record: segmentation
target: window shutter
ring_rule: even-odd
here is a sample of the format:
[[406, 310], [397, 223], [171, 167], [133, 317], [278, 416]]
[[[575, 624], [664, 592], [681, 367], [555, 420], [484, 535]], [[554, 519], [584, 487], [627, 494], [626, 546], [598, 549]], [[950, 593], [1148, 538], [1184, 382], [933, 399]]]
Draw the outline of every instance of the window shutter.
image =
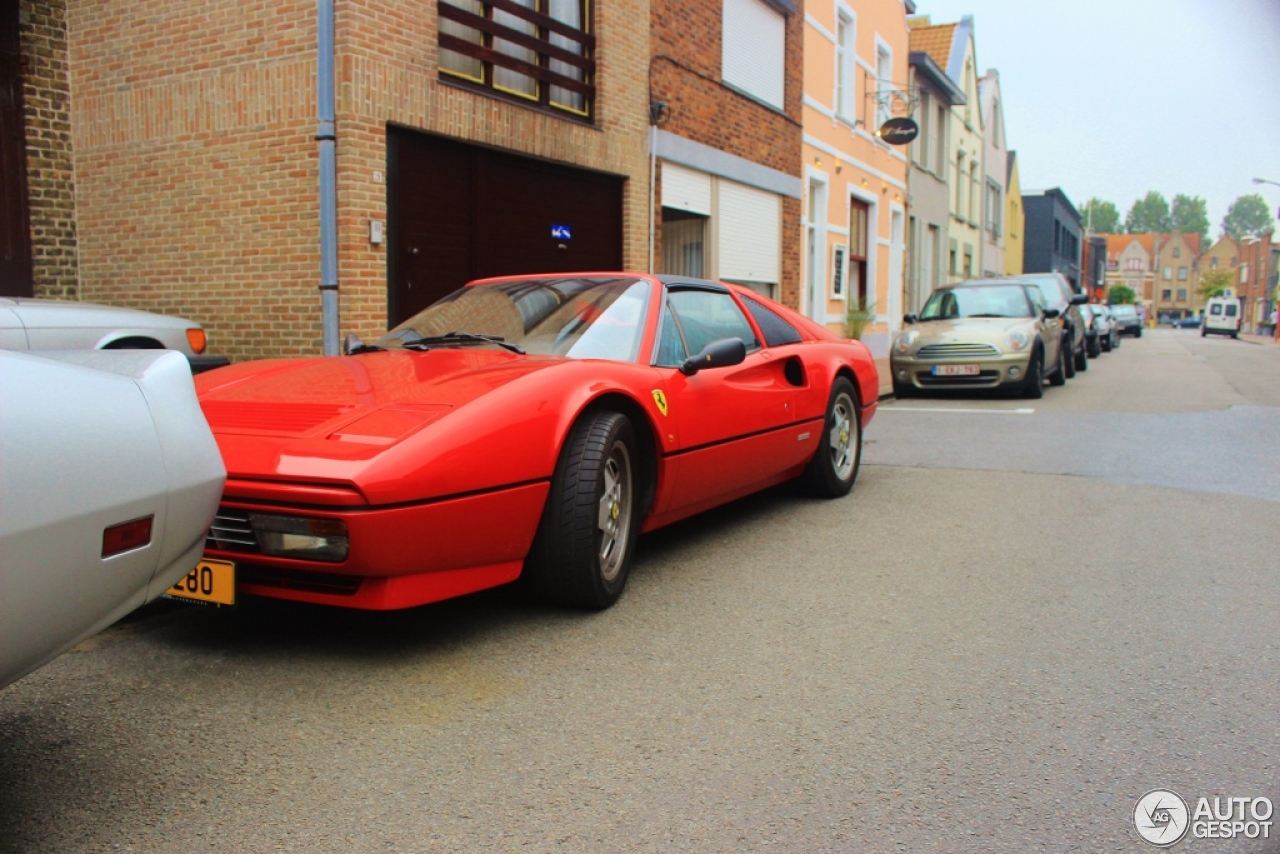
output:
[[785, 71], [785, 18], [762, 0], [724, 0], [722, 36], [723, 40], [722, 65], [722, 77], [724, 81], [779, 109], [784, 107]]
[[781, 200], [777, 195], [721, 179], [719, 183], [719, 277], [726, 280], [777, 284], [780, 280]]
[[662, 190], [661, 203], [663, 207], [686, 211], [706, 216], [712, 215], [711, 200], [711, 176], [706, 174], [665, 162], [662, 165]]

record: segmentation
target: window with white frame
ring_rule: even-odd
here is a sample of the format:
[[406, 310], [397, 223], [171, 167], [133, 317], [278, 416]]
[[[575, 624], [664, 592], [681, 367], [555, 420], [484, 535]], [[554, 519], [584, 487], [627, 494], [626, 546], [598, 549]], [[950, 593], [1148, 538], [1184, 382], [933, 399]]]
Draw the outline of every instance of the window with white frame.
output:
[[876, 75], [877, 107], [877, 128], [884, 124], [891, 116], [890, 108], [891, 104], [890, 93], [893, 89], [892, 72], [892, 56], [888, 47], [878, 42], [877, 47]]
[[785, 19], [782, 13], [762, 0], [724, 0], [722, 22], [722, 78], [724, 82], [778, 109], [784, 108], [785, 76]]
[[998, 183], [988, 180], [987, 185], [987, 229], [992, 238], [998, 238], [1001, 234], [1002, 229], [1003, 197], [1002, 189]]
[[1188, 267], [1184, 266], [1180, 266], [1178, 269], [1178, 279], [1185, 282], [1188, 278]]
[[970, 164], [971, 188], [969, 202], [968, 219], [973, 225], [978, 225], [979, 221], [981, 198], [981, 179], [979, 161], [973, 160]]
[[854, 18], [842, 9], [837, 16], [836, 71], [836, 111], [839, 116], [851, 123], [856, 122], [857, 116], [857, 102], [855, 86], [856, 54], [856, 32]]

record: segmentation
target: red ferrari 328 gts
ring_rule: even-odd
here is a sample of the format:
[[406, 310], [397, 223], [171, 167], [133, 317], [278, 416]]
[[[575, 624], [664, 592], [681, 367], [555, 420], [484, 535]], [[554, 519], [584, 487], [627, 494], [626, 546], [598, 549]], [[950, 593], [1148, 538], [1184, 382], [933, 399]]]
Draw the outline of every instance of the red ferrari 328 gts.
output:
[[524, 574], [534, 591], [549, 602], [589, 608], [608, 608], [624, 590], [637, 535], [794, 477], [820, 495], [846, 495], [858, 474], [863, 431], [879, 398], [877, 369], [864, 344], [841, 339], [802, 316], [741, 287], [708, 281], [625, 272], [490, 279], [470, 284], [414, 316], [371, 346], [350, 340], [342, 357], [247, 362], [196, 376], [198, 393], [229, 473], [201, 566], [170, 592], [190, 598], [231, 603], [238, 592], [354, 608], [396, 610], [509, 583]]

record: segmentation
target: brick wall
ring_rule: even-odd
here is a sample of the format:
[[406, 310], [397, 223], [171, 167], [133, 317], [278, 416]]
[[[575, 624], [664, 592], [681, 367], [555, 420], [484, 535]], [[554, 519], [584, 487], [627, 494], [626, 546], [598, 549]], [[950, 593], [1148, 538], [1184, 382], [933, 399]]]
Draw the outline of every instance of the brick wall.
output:
[[[81, 271], [83, 298], [183, 315], [206, 325], [212, 351], [237, 359], [319, 353], [321, 344], [316, 78], [315, 2], [242, 3], [237, 0], [98, 0], [76, 4], [68, 17], [80, 215]], [[438, 82], [435, 5], [405, 0], [338, 0], [336, 11], [337, 170], [340, 331], [372, 338], [386, 329], [387, 248], [369, 242], [369, 220], [387, 221], [386, 126], [392, 123], [628, 177], [624, 192], [624, 265], [642, 269], [647, 263], [648, 165], [646, 143], [648, 30], [631, 24], [647, 18], [648, 0], [626, 0], [596, 8], [598, 116], [594, 128]]]
[[[653, 0], [650, 13], [653, 56], [649, 72], [652, 99], [669, 105], [662, 129], [791, 175], [801, 176], [802, 140], [801, 124], [803, 12], [798, 10], [786, 18], [784, 110], [780, 112], [743, 95], [721, 82], [722, 28], [722, 2], [718, 0]], [[792, 225], [800, 220], [800, 200], [783, 198], [780, 300], [794, 307], [799, 305], [800, 230]]]
[[78, 294], [76, 207], [71, 137], [70, 104], [65, 0], [23, 0], [19, 13], [22, 60], [28, 191], [35, 297], [76, 298]]

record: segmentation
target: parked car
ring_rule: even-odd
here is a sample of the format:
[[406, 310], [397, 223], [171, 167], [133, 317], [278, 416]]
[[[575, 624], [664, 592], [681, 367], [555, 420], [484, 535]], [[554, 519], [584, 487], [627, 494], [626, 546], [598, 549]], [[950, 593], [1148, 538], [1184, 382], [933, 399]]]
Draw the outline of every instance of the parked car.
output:
[[1011, 389], [1028, 398], [1040, 398], [1046, 377], [1054, 385], [1065, 384], [1068, 356], [1058, 319], [1058, 310], [1047, 306], [1037, 286], [1011, 278], [979, 284], [972, 281], [934, 291], [918, 316], [908, 314], [903, 320], [909, 327], [896, 337], [890, 355], [895, 395], [903, 398], [921, 389]]
[[1138, 338], [1142, 337], [1143, 326], [1142, 317], [1134, 305], [1110, 305], [1111, 314], [1121, 334], [1130, 334]]
[[226, 357], [206, 355], [207, 335], [200, 325], [186, 319], [132, 309], [86, 303], [75, 301], [0, 297], [0, 349], [40, 351], [48, 350], [111, 349], [171, 349], [185, 354], [195, 372], [229, 364]]
[[0, 686], [9, 684], [162, 593], [194, 570], [223, 486], [225, 473], [219, 452], [197, 402], [190, 368], [179, 354], [164, 351], [43, 353], [39, 356], [0, 350], [0, 501], [0, 591]]
[[1195, 315], [1189, 315], [1176, 319], [1173, 324], [1175, 328], [1201, 328], [1202, 324], [1202, 317]]
[[1103, 352], [1110, 352], [1119, 346], [1121, 339], [1118, 327], [1112, 315], [1109, 307], [1103, 304], [1090, 304], [1089, 306], [1094, 316], [1095, 323], [1099, 331], [1099, 344]]
[[1085, 338], [1086, 354], [1087, 358], [1096, 358], [1100, 356], [1102, 351], [1100, 323], [1098, 316], [1091, 305], [1087, 304], [1078, 307]]
[[1066, 277], [1062, 273], [1048, 272], [1044, 273], [1023, 273], [1013, 277], [975, 280], [961, 284], [984, 284], [1004, 282], [1010, 278], [1033, 284], [1040, 290], [1046, 307], [1056, 310], [1058, 314], [1057, 323], [1067, 340], [1066, 377], [1071, 379], [1077, 371], [1087, 370], [1088, 363], [1083, 322], [1077, 307], [1088, 302], [1087, 294], [1075, 292]]
[[788, 479], [801, 478], [817, 495], [846, 495], [859, 472], [862, 431], [878, 405], [878, 375], [868, 349], [742, 287], [709, 281], [632, 273], [515, 276], [472, 283], [415, 315], [370, 346], [349, 340], [345, 356], [242, 363], [197, 377], [200, 398], [229, 470], [227, 488], [206, 548], [206, 560], [243, 593], [354, 608], [391, 609], [421, 605], [524, 578], [545, 601], [585, 608], [608, 608], [624, 590], [637, 535]]
[[1201, 336], [1203, 337], [1210, 333], [1228, 335], [1233, 338], [1237, 338], [1241, 327], [1242, 317], [1239, 299], [1232, 297], [1216, 296], [1210, 298], [1205, 308], [1204, 321], [1201, 327]]

